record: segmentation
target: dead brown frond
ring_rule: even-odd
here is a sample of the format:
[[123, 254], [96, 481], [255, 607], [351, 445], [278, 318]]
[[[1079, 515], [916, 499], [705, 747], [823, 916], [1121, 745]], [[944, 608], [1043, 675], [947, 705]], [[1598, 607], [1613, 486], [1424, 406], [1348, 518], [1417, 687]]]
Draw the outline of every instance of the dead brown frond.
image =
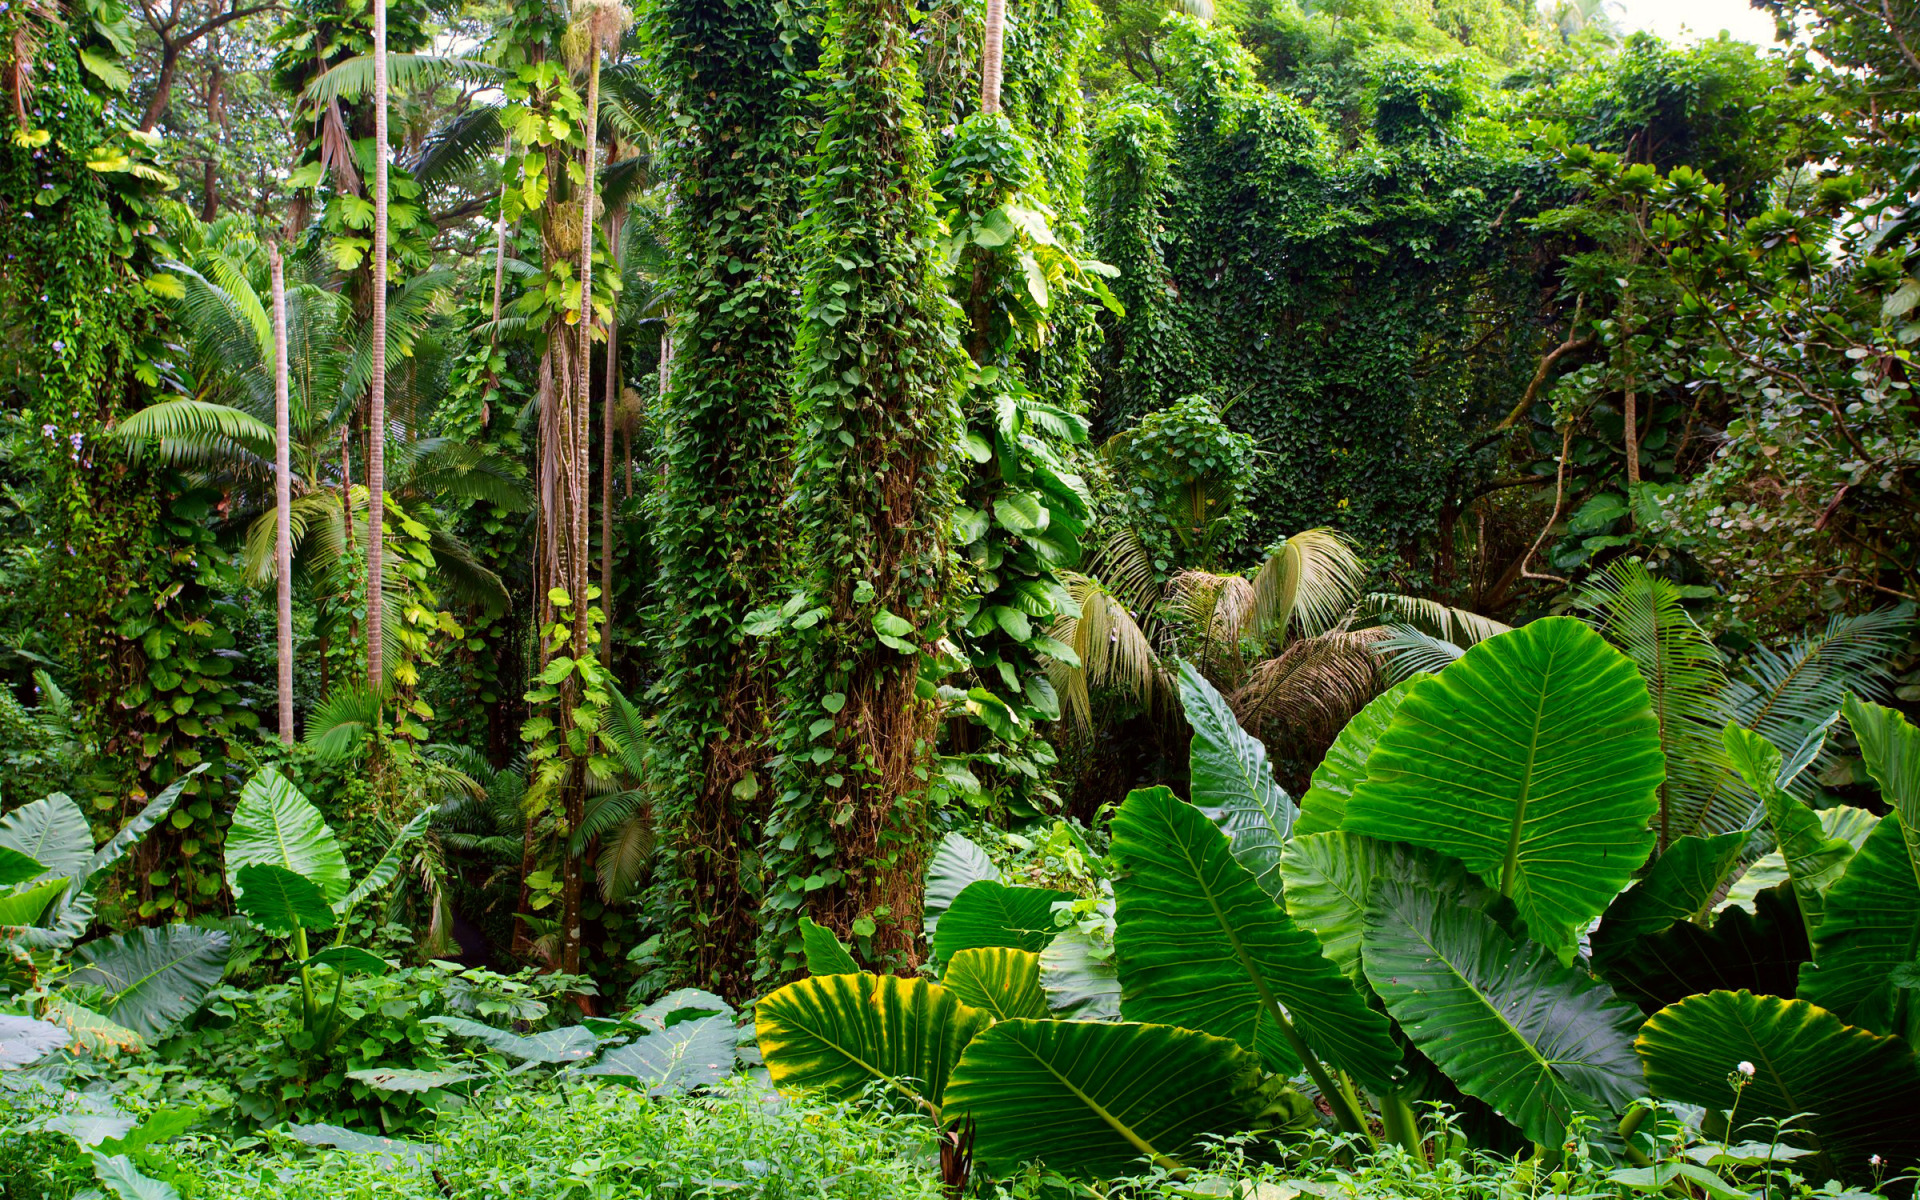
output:
[[1316, 636], [1297, 639], [1278, 655], [1253, 665], [1246, 683], [1229, 696], [1229, 703], [1242, 726], [1282, 753], [1297, 754], [1324, 749], [1352, 717], [1381, 690], [1382, 682], [1371, 644], [1387, 635], [1382, 629], [1352, 630], [1341, 627]]
[[1095, 578], [1066, 571], [1061, 580], [1081, 611], [1080, 617], [1062, 616], [1055, 619], [1050, 636], [1073, 649], [1080, 662], [1078, 669], [1058, 660], [1049, 663], [1049, 678], [1060, 697], [1063, 715], [1084, 729], [1091, 727], [1091, 696], [1095, 690], [1115, 689], [1150, 707], [1161, 684], [1161, 668], [1148, 637], [1125, 606]]
[[1365, 573], [1364, 565], [1344, 535], [1327, 528], [1314, 528], [1291, 535], [1264, 561], [1254, 578], [1252, 608], [1245, 631], [1250, 635], [1278, 642], [1295, 633], [1309, 637], [1329, 631], [1343, 619], [1357, 598]]

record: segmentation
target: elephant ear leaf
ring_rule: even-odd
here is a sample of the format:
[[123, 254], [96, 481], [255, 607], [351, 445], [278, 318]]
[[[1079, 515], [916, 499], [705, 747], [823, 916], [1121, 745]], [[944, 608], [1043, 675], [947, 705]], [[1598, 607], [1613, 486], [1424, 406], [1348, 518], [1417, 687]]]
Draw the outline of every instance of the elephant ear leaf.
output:
[[980, 879], [965, 887], [942, 917], [931, 942], [935, 959], [942, 964], [963, 949], [999, 946], [1039, 952], [1052, 940], [1058, 930], [1053, 915], [1054, 905], [1074, 899], [1068, 892], [1045, 888], [1008, 886], [991, 879]]
[[1647, 690], [1634, 664], [1585, 624], [1570, 618], [1546, 618], [1474, 645], [1456, 664], [1413, 689], [1373, 748], [1366, 775], [1348, 803], [1344, 831], [1424, 846], [1456, 858], [1515, 904], [1533, 937], [1567, 953], [1577, 932], [1608, 905], [1651, 851], [1664, 758]]
[[55, 793], [0, 816], [0, 846], [40, 863], [47, 876], [74, 879], [82, 877], [94, 853], [93, 840], [87, 819], [77, 804], [63, 793]]
[[1760, 799], [1779, 846], [1783, 862], [1809, 933], [1817, 930], [1823, 917], [1825, 893], [1843, 872], [1854, 851], [1851, 843], [1829, 836], [1817, 814], [1786, 791], [1781, 782], [1783, 756], [1762, 736], [1730, 722], [1723, 731], [1723, 739], [1735, 771]]
[[1648, 1013], [1693, 994], [1714, 990], [1747, 990], [1760, 994], [1794, 996], [1799, 972], [1811, 954], [1805, 928], [1789, 885], [1783, 884], [1756, 894], [1753, 911], [1733, 905], [1717, 913], [1710, 928], [1685, 920], [1636, 940], [1629, 948], [1608, 959], [1598, 970], [1622, 997], [1635, 1001]]
[[923, 908], [924, 929], [929, 938], [936, 935], [940, 918], [964, 889], [976, 881], [986, 879], [998, 883], [1004, 882], [1000, 870], [981, 847], [963, 834], [949, 831], [942, 839], [928, 867]]
[[244, 890], [237, 877], [242, 868], [255, 865], [274, 866], [303, 877], [316, 886], [329, 905], [345, 896], [349, 889], [349, 871], [341, 848], [319, 811], [283, 776], [271, 768], [263, 768], [245, 783], [227, 837], [224, 857], [229, 885], [238, 897]]
[[859, 967], [846, 946], [839, 941], [832, 931], [803, 916], [799, 922], [808, 973], [815, 976], [858, 973]]
[[275, 865], [253, 864], [241, 868], [236, 877], [236, 907], [257, 926], [268, 933], [289, 937], [299, 930], [318, 931], [334, 928], [337, 919], [317, 885], [295, 872]]
[[1194, 733], [1190, 748], [1190, 795], [1195, 806], [1213, 813], [1231, 839], [1232, 854], [1253, 873], [1270, 896], [1279, 898], [1279, 856], [1298, 816], [1294, 803], [1276, 781], [1264, 745], [1241, 728], [1225, 698], [1188, 661], [1179, 662], [1179, 690], [1187, 720]]
[[1261, 1124], [1279, 1096], [1263, 1082], [1259, 1058], [1230, 1041], [1191, 1030], [1156, 1024], [1014, 1020], [995, 1024], [969, 1043], [947, 1086], [943, 1117], [948, 1121], [972, 1118], [977, 1124], [976, 1156], [987, 1170], [1004, 1175], [1037, 1158], [1063, 1173], [1108, 1178], [1133, 1172], [1143, 1159], [1171, 1170], [1201, 1138], [1250, 1130]]
[[941, 982], [964, 1003], [992, 1014], [996, 1020], [1047, 1018], [1049, 1014], [1046, 994], [1041, 985], [1040, 955], [1026, 951], [1000, 947], [961, 950], [949, 961]]
[[937, 1115], [949, 1076], [964, 1046], [993, 1021], [989, 1013], [964, 1005], [953, 992], [925, 980], [859, 973], [809, 977], [776, 990], [755, 1005], [755, 1026], [759, 1047], [773, 1082], [779, 1087], [815, 1090], [840, 1100], [857, 1098], [876, 1082], [883, 1082], [926, 1111]]
[[1111, 948], [1098, 946], [1091, 936], [1076, 928], [1069, 928], [1056, 937], [1039, 956], [1040, 982], [1051, 1014], [1066, 1019], [1116, 1021], [1120, 1020], [1120, 986]]
[[1394, 879], [1434, 889], [1452, 897], [1455, 903], [1495, 913], [1498, 920], [1510, 916], [1511, 906], [1498, 900], [1484, 884], [1456, 861], [1420, 848], [1334, 831], [1295, 838], [1288, 845], [1282, 864], [1287, 912], [1295, 922], [1313, 931], [1327, 956], [1349, 978], [1366, 987], [1361, 960], [1365, 927], [1372, 889], [1379, 880]]
[[1881, 788], [1883, 800], [1899, 814], [1912, 839], [1920, 837], [1920, 731], [1899, 712], [1849, 695], [1845, 700], [1844, 713], [1861, 749], [1862, 757], [1869, 774]]
[[1408, 678], [1374, 699], [1346, 724], [1311, 777], [1310, 788], [1300, 802], [1300, 816], [1292, 831], [1296, 837], [1339, 830], [1343, 826], [1347, 804], [1354, 791], [1366, 777], [1368, 760], [1376, 743], [1412, 690], [1432, 676], [1422, 673]]
[[1675, 840], [1644, 877], [1612, 900], [1591, 940], [1591, 959], [1596, 970], [1603, 972], [1609, 963], [1632, 948], [1639, 939], [1659, 932], [1676, 923], [1693, 920], [1701, 916], [1719, 895], [1722, 883], [1739, 862], [1749, 837], [1745, 832], [1737, 831], [1704, 838], [1690, 835]]
[[5, 846], [0, 846], [0, 887], [10, 887], [38, 877], [46, 872], [44, 864], [26, 854]]
[[[1689, 997], [1650, 1016], [1636, 1044], [1653, 1095], [1721, 1111], [1732, 1109], [1743, 1126], [1757, 1122], [1772, 1139], [1773, 1121], [1787, 1125], [1789, 1141], [1820, 1152], [1827, 1161], [1803, 1172], [1810, 1178], [1896, 1176], [1920, 1162], [1920, 1123], [1912, 1120], [1912, 1097], [1920, 1092], [1920, 1071], [1909, 1043], [1846, 1024], [1840, 1017], [1807, 1001], [1735, 991], [1716, 991]], [[1754, 1072], [1737, 1093], [1729, 1079], [1745, 1063]]]
[[1377, 1089], [1389, 1087], [1400, 1058], [1389, 1025], [1324, 954], [1315, 935], [1295, 925], [1230, 853], [1225, 836], [1199, 811], [1162, 787], [1132, 792], [1113, 819], [1113, 854], [1120, 871], [1115, 881], [1116, 941], [1124, 1019], [1174, 1024], [1227, 1038], [1260, 1053], [1271, 1069], [1288, 1074], [1317, 1054]]
[[1375, 885], [1364, 942], [1363, 961], [1366, 976], [1410, 1040], [1466, 1093], [1486, 1103], [1535, 1142], [1557, 1146], [1578, 1113], [1607, 1120], [1645, 1090], [1632, 1043], [1641, 1015], [1584, 972], [1561, 964], [1548, 946], [1513, 940], [1492, 918], [1433, 889], [1390, 880]]
[[163, 1037], [196, 1010], [224, 975], [231, 937], [223, 931], [180, 924], [137, 929], [87, 943], [74, 954], [78, 967], [68, 979], [69, 984], [99, 986], [108, 996], [98, 1010], [103, 1017], [151, 1042]]
[[1920, 1035], [1920, 1006], [1914, 992], [1915, 947], [1920, 944], [1920, 894], [1902, 820], [1895, 811], [1884, 816], [1853, 855], [1825, 898], [1823, 919], [1812, 940], [1812, 961], [1800, 969], [1798, 996], [1832, 1011], [1844, 1020], [1879, 1032], [1913, 1038]]

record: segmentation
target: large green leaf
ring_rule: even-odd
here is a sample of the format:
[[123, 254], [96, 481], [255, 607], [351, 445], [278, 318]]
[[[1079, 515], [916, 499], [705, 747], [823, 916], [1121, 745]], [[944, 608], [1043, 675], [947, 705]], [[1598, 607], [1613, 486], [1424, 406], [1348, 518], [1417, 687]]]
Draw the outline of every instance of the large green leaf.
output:
[[942, 839], [928, 868], [923, 907], [924, 928], [930, 939], [936, 934], [940, 918], [964, 889], [978, 880], [986, 879], [998, 883], [1004, 882], [1000, 871], [980, 846], [962, 834], [950, 831]]
[[1077, 929], [1067, 929], [1057, 936], [1039, 955], [1040, 982], [1050, 1011], [1060, 1018], [1111, 1021], [1120, 1020], [1121, 991], [1111, 947], [1097, 947], [1091, 936]]
[[976, 880], [963, 889], [940, 920], [931, 943], [936, 960], [943, 963], [962, 949], [1001, 946], [1039, 952], [1051, 941], [1057, 931], [1052, 906], [1074, 899], [1068, 892], [1045, 888], [1008, 886], [989, 879]]
[[1122, 991], [1122, 1014], [1126, 1019], [1177, 1025], [1227, 1038], [1259, 1052], [1273, 1070], [1291, 1074], [1309, 1050], [1378, 1089], [1389, 1086], [1400, 1056], [1387, 1022], [1322, 953], [1316, 936], [1295, 925], [1230, 851], [1225, 836], [1199, 811], [1162, 787], [1130, 793], [1112, 821], [1112, 853], [1120, 872], [1115, 881], [1116, 945]]
[[1850, 694], [1844, 703], [1844, 711], [1850, 728], [1858, 741], [1866, 768], [1881, 789], [1883, 800], [1900, 815], [1912, 838], [1920, 838], [1920, 731], [1900, 713], [1890, 708], [1862, 701]]
[[0, 847], [15, 851], [43, 864], [47, 877], [79, 879], [95, 851], [87, 819], [77, 804], [63, 793], [55, 793], [0, 816]]
[[54, 878], [27, 888], [0, 895], [0, 927], [36, 926], [54, 903], [70, 886], [72, 881], [67, 878]]
[[311, 932], [334, 928], [337, 918], [318, 887], [305, 877], [282, 867], [264, 864], [253, 864], [241, 868], [235, 879], [235, 906], [259, 928], [271, 934], [290, 936], [300, 929]]
[[208, 768], [209, 764], [202, 763], [194, 767], [155, 796], [104, 845], [92, 855], [81, 875], [83, 887], [92, 883], [101, 873], [110, 869], [157, 824], [171, 813], [189, 783]]
[[45, 865], [30, 856], [6, 846], [0, 846], [0, 887], [9, 887], [35, 878], [47, 872]]
[[809, 977], [776, 990], [755, 1005], [755, 1026], [759, 1047], [773, 1082], [780, 1087], [815, 1090], [835, 1099], [853, 1099], [881, 1079], [930, 1111], [937, 1112], [951, 1071], [964, 1046], [993, 1021], [989, 1013], [967, 1006], [945, 988], [925, 980], [863, 974]]
[[941, 983], [967, 1005], [989, 1012], [997, 1019], [1040, 1019], [1049, 1016], [1046, 994], [1041, 987], [1039, 955], [1027, 951], [997, 947], [965, 950], [956, 953], [947, 964]]
[[[1386, 878], [1410, 879], [1427, 870], [1426, 860], [1438, 858], [1429, 851], [1337, 831], [1296, 837], [1289, 842], [1281, 861], [1287, 915], [1318, 937], [1324, 953], [1348, 978], [1364, 984], [1361, 965], [1362, 943], [1370, 894], [1376, 880]], [[1492, 898], [1480, 881], [1455, 864], [1446, 885], [1470, 884], [1474, 895], [1456, 894], [1457, 901], [1482, 906]]]
[[1612, 900], [1591, 940], [1591, 958], [1596, 970], [1603, 970], [1610, 961], [1627, 952], [1642, 938], [1681, 922], [1699, 918], [1711, 906], [1728, 874], [1736, 867], [1748, 840], [1748, 834], [1736, 831], [1707, 838], [1689, 836], [1678, 838], [1656, 862], [1646, 876]]
[[1795, 994], [1799, 972], [1811, 954], [1804, 925], [1790, 886], [1784, 884], [1756, 896], [1754, 911], [1732, 906], [1717, 913], [1710, 928], [1685, 920], [1636, 940], [1598, 969], [1618, 993], [1650, 1013], [1693, 994], [1714, 990], [1739, 990], [1790, 997]]
[[73, 955], [78, 967], [67, 979], [68, 983], [104, 988], [108, 997], [99, 1014], [153, 1043], [194, 1013], [227, 970], [227, 952], [233, 941], [224, 931], [189, 925], [164, 925], [159, 928], [134, 929], [85, 944]]
[[1564, 950], [1630, 879], [1654, 845], [1648, 822], [1657, 812], [1656, 790], [1664, 774], [1659, 734], [1645, 687], [1634, 665], [1585, 624], [1569, 618], [1547, 618], [1479, 643], [1447, 670], [1413, 689], [1373, 748], [1364, 779], [1349, 801], [1344, 831], [1429, 847], [1457, 858], [1515, 903], [1534, 938]]
[[329, 904], [348, 894], [349, 872], [341, 847], [320, 813], [292, 784], [272, 768], [264, 768], [246, 782], [226, 837], [225, 862], [228, 884], [238, 898], [245, 890], [237, 880], [240, 869], [254, 865], [275, 866], [302, 876], [317, 887]]
[[[1920, 1123], [1913, 1119], [1914, 1096], [1920, 1095], [1920, 1071], [1909, 1043], [1849, 1025], [1832, 1013], [1805, 1001], [1717, 990], [1688, 998], [1649, 1017], [1637, 1040], [1648, 1084], [1654, 1095], [1718, 1110], [1734, 1109], [1739, 1125], [1771, 1139], [1771, 1122], [1793, 1118], [1791, 1142], [1821, 1151], [1829, 1161], [1803, 1173], [1824, 1180], [1833, 1169], [1856, 1181], [1894, 1176], [1920, 1159]], [[1729, 1079], [1742, 1063], [1753, 1065], [1753, 1075], [1737, 1095]], [[1868, 1161], [1877, 1154], [1884, 1162], [1876, 1171]]]
[[807, 970], [812, 975], [852, 974], [858, 972], [860, 968], [845, 945], [840, 942], [832, 931], [804, 916], [799, 921]]
[[1846, 841], [1829, 836], [1816, 813], [1787, 792], [1781, 782], [1782, 757], [1778, 749], [1760, 735], [1729, 722], [1722, 734], [1731, 764], [1750, 789], [1761, 798], [1768, 821], [1774, 832], [1787, 876], [1791, 882], [1809, 934], [1818, 928], [1823, 914], [1825, 893], [1844, 871], [1854, 847]]
[[425, 1018], [423, 1023], [440, 1025], [457, 1034], [480, 1042], [490, 1049], [519, 1061], [547, 1064], [578, 1062], [591, 1058], [597, 1050], [597, 1042], [592, 1033], [580, 1026], [565, 1026], [528, 1035], [521, 1035], [465, 1018], [440, 1015]]
[[1492, 918], [1432, 889], [1386, 879], [1374, 887], [1363, 951], [1364, 973], [1409, 1038], [1464, 1092], [1483, 1101], [1536, 1142], [1558, 1146], [1576, 1113], [1609, 1118], [1644, 1090], [1632, 1043], [1641, 1015], [1583, 972], [1560, 964], [1549, 946], [1513, 940]]
[[22, 1067], [68, 1044], [73, 1039], [67, 1030], [57, 1025], [22, 1016], [0, 1013], [0, 1070]]
[[629, 1079], [653, 1096], [688, 1091], [718, 1083], [732, 1073], [735, 1063], [735, 1030], [729, 1016], [711, 1015], [650, 1031], [621, 1046], [609, 1050], [600, 1061], [583, 1073]]
[[1194, 731], [1190, 746], [1190, 795], [1194, 805], [1213, 812], [1232, 840], [1232, 854], [1255, 875], [1269, 895], [1278, 898], [1280, 853], [1298, 815], [1295, 805], [1275, 779], [1264, 745], [1241, 728], [1227, 702], [1190, 662], [1179, 662], [1179, 690], [1187, 720]]
[[1234, 1133], [1258, 1127], [1277, 1097], [1262, 1081], [1259, 1059], [1231, 1041], [1165, 1025], [1095, 1022], [1014, 1020], [997, 1023], [970, 1041], [948, 1083], [942, 1119], [949, 1122], [971, 1118], [977, 1123], [976, 1160], [990, 1172], [1005, 1174], [1034, 1159], [1060, 1171], [1104, 1178], [1134, 1172], [1144, 1159], [1172, 1166], [1205, 1135]]
[[1366, 778], [1367, 762], [1380, 735], [1388, 728], [1394, 715], [1414, 689], [1431, 676], [1418, 673], [1381, 694], [1348, 721], [1313, 774], [1308, 792], [1300, 800], [1300, 813], [1291, 833], [1297, 837], [1338, 830], [1343, 826], [1347, 804], [1354, 791]]
[[1898, 812], [1887, 814], [1848, 861], [1844, 872], [1826, 893], [1824, 918], [1813, 937], [1813, 960], [1800, 970], [1798, 995], [1831, 1011], [1849, 1023], [1912, 1040], [1920, 1036], [1920, 1004], [1915, 1004], [1916, 964], [1920, 962], [1920, 888]]
[[342, 897], [335, 898], [329, 895], [335, 912], [344, 918], [364, 900], [390, 885], [398, 875], [404, 861], [403, 853], [407, 845], [427, 828], [435, 810], [429, 809], [418, 814], [401, 829], [371, 870]]

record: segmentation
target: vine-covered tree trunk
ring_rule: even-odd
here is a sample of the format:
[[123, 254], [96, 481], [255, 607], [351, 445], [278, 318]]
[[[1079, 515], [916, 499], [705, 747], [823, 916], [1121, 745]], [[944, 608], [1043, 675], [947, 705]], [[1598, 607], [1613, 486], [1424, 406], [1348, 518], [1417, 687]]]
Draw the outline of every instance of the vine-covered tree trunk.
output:
[[662, 339], [664, 496], [659, 534], [663, 593], [672, 607], [667, 709], [661, 721], [679, 774], [657, 817], [672, 849], [662, 887], [673, 958], [692, 980], [737, 997], [751, 992], [760, 902], [745, 863], [760, 837], [771, 786], [767, 766], [776, 677], [763, 643], [742, 633], [742, 618], [783, 582], [788, 534], [780, 511], [791, 474], [789, 370], [794, 341], [797, 264], [791, 230], [798, 213], [806, 108], [791, 16], [774, 0], [668, 0], [657, 7], [656, 30], [676, 112], [687, 119], [675, 154], [674, 246], [681, 264], [672, 337]]
[[804, 240], [807, 270], [796, 359], [796, 473], [791, 509], [797, 515], [801, 594], [791, 613], [793, 660], [784, 695], [780, 789], [767, 833], [768, 896], [761, 944], [771, 970], [786, 974], [798, 966], [796, 922], [804, 914], [854, 941], [860, 955], [877, 965], [909, 966], [917, 959], [929, 779], [934, 765], [935, 687], [921, 678], [922, 661], [944, 638], [951, 569], [948, 536], [953, 510], [959, 349], [938, 265], [928, 157], [907, 6], [898, 0], [836, 0], [828, 6], [823, 69], [828, 100], [819, 148], [812, 160]]

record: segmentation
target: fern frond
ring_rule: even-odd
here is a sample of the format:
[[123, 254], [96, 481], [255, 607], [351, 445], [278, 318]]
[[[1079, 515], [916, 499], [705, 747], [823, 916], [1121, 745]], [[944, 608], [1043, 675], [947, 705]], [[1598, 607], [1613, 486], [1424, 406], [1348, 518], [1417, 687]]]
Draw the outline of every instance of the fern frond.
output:
[[374, 690], [361, 683], [337, 684], [326, 698], [309, 713], [303, 742], [321, 762], [334, 763], [356, 758], [364, 751], [378, 714], [379, 698]]
[[[403, 94], [430, 89], [451, 81], [491, 84], [503, 82], [506, 72], [497, 65], [470, 58], [417, 53], [389, 53], [387, 59], [389, 88]], [[311, 105], [325, 105], [337, 100], [354, 101], [372, 92], [375, 79], [372, 55], [358, 55], [341, 61], [308, 84], [303, 99]]]

